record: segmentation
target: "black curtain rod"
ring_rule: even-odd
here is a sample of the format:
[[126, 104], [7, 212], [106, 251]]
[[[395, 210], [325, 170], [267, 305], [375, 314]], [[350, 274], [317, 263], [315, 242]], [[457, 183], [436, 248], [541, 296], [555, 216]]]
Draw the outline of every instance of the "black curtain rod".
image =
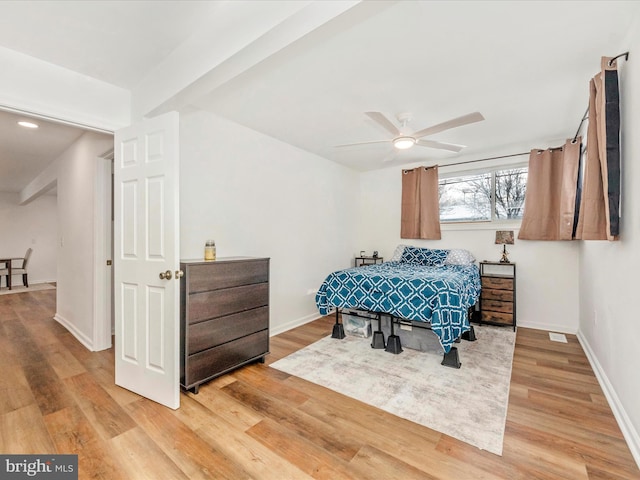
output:
[[[486, 158], [467, 161], [453, 163], [442, 165], [434, 165], [427, 167], [416, 167], [419, 168], [425, 168], [425, 170], [438, 166], [443, 168], [451, 166], [472, 163], [480, 162], [498, 159], [513, 157], [519, 156], [530, 155], [530, 152], [524, 152], [522, 153], [510, 154], [506, 155]], [[407, 173], [416, 169], [403, 169], [403, 173]]]
[[[530, 155], [530, 151], [518, 153], [479, 159], [459, 162], [442, 165], [439, 166], [443, 168], [450, 166], [466, 164], [486, 161], [506, 158], [513, 157], [521, 156]], [[539, 154], [547, 150], [561, 150], [565, 147], [563, 146], [559, 147], [553, 147], [546, 149], [537, 149]], [[433, 168], [431, 167], [424, 167], [427, 168]], [[410, 171], [409, 169], [405, 171]]]
[[[588, 106], [582, 118], [575, 135], [573, 139], [574, 144], [577, 140], [578, 135], [582, 126], [584, 122], [588, 117], [589, 110]], [[629, 57], [629, 51], [622, 53], [612, 58], [608, 61], [608, 66], [611, 67], [613, 66], [613, 62], [622, 57], [624, 57], [627, 62]]]
[[572, 141], [574, 144], [577, 140], [577, 138], [584, 122], [588, 117], [589, 109], [589, 107], [588, 106], [582, 118]]
[[624, 56], [626, 61], [628, 61], [629, 54], [628, 50], [627, 52], [622, 53], [610, 59], [608, 63], [608, 66], [611, 67], [613, 66], [613, 62], [619, 58], [623, 57]]
[[443, 168], [449, 166], [466, 164], [486, 161], [498, 159], [528, 155], [530, 155], [530, 151], [526, 152], [511, 154], [500, 156], [490, 157], [481, 159], [465, 161], [442, 165]]

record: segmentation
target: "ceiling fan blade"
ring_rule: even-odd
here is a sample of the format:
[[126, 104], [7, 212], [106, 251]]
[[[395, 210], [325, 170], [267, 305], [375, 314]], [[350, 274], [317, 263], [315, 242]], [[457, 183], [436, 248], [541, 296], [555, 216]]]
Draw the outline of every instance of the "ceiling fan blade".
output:
[[333, 147], [346, 147], [353, 146], [370, 144], [385, 143], [389, 143], [393, 140], [382, 140], [378, 141], [371, 141], [354, 143], [346, 144], [336, 145]]
[[454, 152], [459, 152], [466, 147], [466, 146], [447, 143], [429, 140], [422, 139], [418, 139], [415, 144], [422, 146], [437, 149], [446, 150]]
[[400, 136], [401, 134], [400, 130], [388, 119], [380, 112], [365, 112], [365, 114], [395, 136]]
[[434, 134], [453, 128], [484, 120], [484, 117], [479, 112], [475, 112], [432, 126], [414, 133], [412, 136], [418, 138]]

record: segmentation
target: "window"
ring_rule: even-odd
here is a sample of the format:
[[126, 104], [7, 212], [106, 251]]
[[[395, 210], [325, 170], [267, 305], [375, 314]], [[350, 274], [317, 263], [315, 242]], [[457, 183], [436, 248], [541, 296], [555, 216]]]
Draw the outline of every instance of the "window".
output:
[[439, 193], [440, 219], [441, 223], [454, 222], [482, 222], [513, 219], [521, 219], [523, 211], [528, 168], [511, 168], [461, 176], [439, 179]]

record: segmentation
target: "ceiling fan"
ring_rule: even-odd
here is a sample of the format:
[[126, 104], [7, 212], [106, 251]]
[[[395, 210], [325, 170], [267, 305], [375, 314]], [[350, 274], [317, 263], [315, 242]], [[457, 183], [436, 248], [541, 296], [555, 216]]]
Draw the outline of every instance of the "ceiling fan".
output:
[[366, 115], [384, 128], [393, 135], [393, 138], [385, 140], [363, 142], [340, 145], [338, 147], [361, 145], [379, 143], [392, 143], [396, 149], [403, 150], [410, 148], [416, 145], [455, 152], [461, 151], [466, 146], [424, 139], [423, 137], [429, 136], [443, 131], [484, 120], [484, 117], [478, 112], [474, 112], [418, 131], [412, 132], [406, 128], [411, 118], [411, 113], [403, 113], [396, 116], [400, 124], [399, 128], [380, 112], [365, 112]]

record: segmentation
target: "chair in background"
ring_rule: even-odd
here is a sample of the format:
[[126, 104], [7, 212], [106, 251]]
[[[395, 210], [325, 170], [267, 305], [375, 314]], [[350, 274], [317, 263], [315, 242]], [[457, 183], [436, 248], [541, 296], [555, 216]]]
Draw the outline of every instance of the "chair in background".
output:
[[15, 262], [22, 262], [18, 265], [12, 264], [11, 275], [16, 275], [21, 274], [22, 276], [23, 285], [28, 288], [28, 278], [27, 267], [30, 256], [32, 252], [32, 248], [28, 248], [26, 252], [24, 257], [13, 258], [12, 261]]

